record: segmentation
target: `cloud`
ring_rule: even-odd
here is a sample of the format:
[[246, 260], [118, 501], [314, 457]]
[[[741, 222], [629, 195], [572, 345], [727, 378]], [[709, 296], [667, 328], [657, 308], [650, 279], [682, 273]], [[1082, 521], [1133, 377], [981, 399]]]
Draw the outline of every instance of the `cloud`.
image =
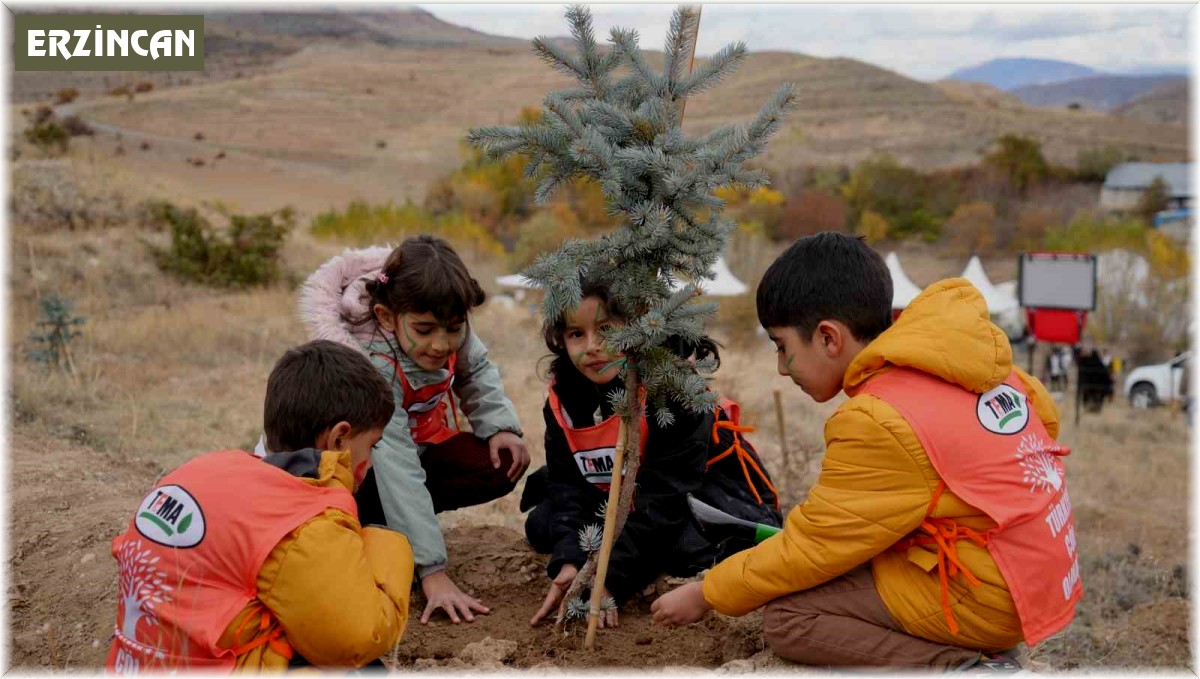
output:
[[[1032, 6], [996, 5], [718, 5], [704, 5], [697, 52], [702, 57], [733, 41], [744, 40], [752, 51], [783, 50], [823, 57], [847, 57], [867, 62], [920, 79], [939, 79], [958, 69], [1003, 56], [1022, 56], [1072, 61], [1104, 70], [1152, 70], [1156, 67], [1177, 67], [1190, 59], [1185, 29], [1189, 5], [1048, 5]], [[570, 34], [560, 5], [495, 5], [428, 5], [424, 7], [442, 19], [486, 32], [528, 39], [537, 35], [564, 36]], [[637, 28], [643, 48], [660, 49], [674, 4], [591, 5], [597, 37], [605, 40], [612, 26]]]

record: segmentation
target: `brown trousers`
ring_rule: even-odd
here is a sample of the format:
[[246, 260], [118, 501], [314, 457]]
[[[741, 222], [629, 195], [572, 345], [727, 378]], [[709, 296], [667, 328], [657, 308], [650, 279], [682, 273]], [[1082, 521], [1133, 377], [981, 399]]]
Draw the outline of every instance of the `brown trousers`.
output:
[[957, 668], [979, 657], [978, 652], [926, 640], [907, 634], [886, 608], [875, 587], [870, 565], [866, 564], [822, 585], [776, 599], [765, 606], [763, 617], [763, 632], [766, 642], [777, 655], [807, 665], [873, 667], [884, 666], [918, 668]]

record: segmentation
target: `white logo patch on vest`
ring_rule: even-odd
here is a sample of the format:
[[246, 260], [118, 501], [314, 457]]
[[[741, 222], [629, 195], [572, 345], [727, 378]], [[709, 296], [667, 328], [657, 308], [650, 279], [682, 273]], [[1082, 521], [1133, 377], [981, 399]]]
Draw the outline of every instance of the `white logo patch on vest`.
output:
[[137, 512], [135, 523], [138, 532], [151, 541], [166, 546], [182, 548], [189, 548], [198, 545], [204, 538], [206, 531], [204, 516], [200, 506], [193, 496], [179, 485], [166, 485], [152, 490], [144, 499]]
[[977, 417], [981, 425], [990, 432], [1002, 435], [1012, 435], [1021, 432], [1028, 424], [1030, 417], [1028, 401], [1018, 390], [1007, 384], [1002, 385], [981, 395], [977, 403]]
[[577, 452], [573, 456], [585, 480], [594, 484], [610, 484], [612, 479], [612, 470], [615, 464], [615, 447], [601, 448]]

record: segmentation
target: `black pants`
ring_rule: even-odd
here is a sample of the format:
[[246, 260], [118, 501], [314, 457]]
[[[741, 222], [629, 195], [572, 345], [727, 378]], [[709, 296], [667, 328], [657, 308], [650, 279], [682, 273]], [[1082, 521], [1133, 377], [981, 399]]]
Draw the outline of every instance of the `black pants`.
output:
[[[488, 443], [464, 431], [439, 444], [430, 445], [421, 457], [422, 466], [426, 474], [426, 487], [432, 499], [435, 512], [442, 512], [485, 503], [503, 497], [513, 490], [516, 484], [507, 478], [507, 473], [512, 464], [511, 454], [506, 448], [499, 451], [501, 463], [500, 468], [493, 468]], [[370, 469], [355, 496], [361, 525], [386, 525], [387, 521], [382, 508], [374, 469]]]

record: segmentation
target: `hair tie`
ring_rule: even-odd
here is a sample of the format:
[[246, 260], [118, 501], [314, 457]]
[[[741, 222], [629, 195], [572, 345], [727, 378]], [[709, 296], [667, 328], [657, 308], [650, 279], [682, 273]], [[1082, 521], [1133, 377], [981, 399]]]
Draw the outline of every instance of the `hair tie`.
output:
[[377, 281], [382, 284], [387, 284], [389, 280], [388, 276], [385, 273], [381, 272], [377, 276]]

